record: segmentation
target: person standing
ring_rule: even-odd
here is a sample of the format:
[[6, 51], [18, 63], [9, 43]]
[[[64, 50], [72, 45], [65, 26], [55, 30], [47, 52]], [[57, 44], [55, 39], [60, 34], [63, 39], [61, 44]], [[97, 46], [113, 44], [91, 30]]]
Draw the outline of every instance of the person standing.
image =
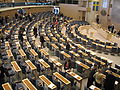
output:
[[40, 36], [40, 32], [42, 31], [42, 23], [40, 23], [39, 25], [39, 29], [38, 32], [39, 30], [39, 34]]
[[101, 88], [103, 81], [105, 77], [105, 76], [106, 75], [102, 74], [102, 70], [100, 69], [98, 69], [98, 70], [94, 75], [93, 77], [95, 78], [95, 86], [99, 88]]
[[115, 32], [114, 31], [114, 25], [112, 23], [111, 28], [111, 33]]
[[70, 45], [68, 41], [66, 44], [66, 49], [67, 53], [68, 53], [70, 49]]
[[23, 32], [21, 31], [20, 30], [19, 34], [18, 38], [19, 36], [19, 41], [20, 39], [22, 43], [23, 41]]
[[15, 13], [15, 19], [18, 19], [18, 13]]
[[33, 32], [34, 30], [35, 39], [37, 36], [37, 27], [34, 27]]
[[114, 88], [116, 77], [112, 75], [112, 72], [111, 71], [106, 73], [106, 78], [104, 84], [104, 86], [105, 90], [114, 90]]
[[15, 5], [15, 0], [12, 0], [12, 4], [14, 8]]
[[99, 24], [99, 15], [96, 15], [96, 23]]
[[88, 78], [87, 87], [88, 89], [92, 84], [93, 86], [93, 82], [95, 81], [95, 78], [93, 76], [95, 73], [97, 69], [97, 65], [95, 64], [93, 68], [91, 68], [91, 71]]
[[44, 48], [45, 47], [44, 44], [45, 41], [43, 36], [41, 34], [40, 36], [41, 48], [43, 47]]

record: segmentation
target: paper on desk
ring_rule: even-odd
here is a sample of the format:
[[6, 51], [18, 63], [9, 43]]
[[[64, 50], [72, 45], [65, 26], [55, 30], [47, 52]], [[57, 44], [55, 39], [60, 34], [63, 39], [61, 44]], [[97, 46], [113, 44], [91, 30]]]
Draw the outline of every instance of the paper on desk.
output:
[[76, 75], [73, 77], [77, 78], [80, 76]]
[[75, 61], [79, 64], [81, 64], [81, 62], [77, 61]]
[[72, 53], [73, 53], [73, 51], [69, 51]]
[[115, 81], [115, 85], [119, 84], [118, 83], [118, 81]]
[[41, 62], [44, 62], [44, 60], [42, 59], [38, 60]]
[[61, 51], [61, 53], [64, 53], [64, 51]]
[[94, 88], [96, 88], [93, 84], [92, 86], [91, 84], [90, 89], [94, 90]]
[[52, 83], [47, 87], [52, 88], [54, 87], [54, 84]]
[[57, 62], [56, 65], [59, 65], [61, 63]]

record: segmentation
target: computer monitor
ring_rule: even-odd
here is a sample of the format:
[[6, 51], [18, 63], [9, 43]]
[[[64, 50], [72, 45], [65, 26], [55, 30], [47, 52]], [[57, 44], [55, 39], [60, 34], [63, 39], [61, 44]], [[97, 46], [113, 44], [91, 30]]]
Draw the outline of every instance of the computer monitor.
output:
[[57, 15], [58, 13], [59, 15], [59, 9], [61, 8], [57, 7], [54, 7], [53, 12], [53, 13]]

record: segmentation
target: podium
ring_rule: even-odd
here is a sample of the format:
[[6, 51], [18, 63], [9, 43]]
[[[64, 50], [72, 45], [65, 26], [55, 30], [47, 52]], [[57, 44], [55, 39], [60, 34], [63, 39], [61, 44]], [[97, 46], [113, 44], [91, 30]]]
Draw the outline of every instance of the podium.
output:
[[106, 38], [107, 40], [111, 40], [112, 36], [112, 33], [108, 33]]

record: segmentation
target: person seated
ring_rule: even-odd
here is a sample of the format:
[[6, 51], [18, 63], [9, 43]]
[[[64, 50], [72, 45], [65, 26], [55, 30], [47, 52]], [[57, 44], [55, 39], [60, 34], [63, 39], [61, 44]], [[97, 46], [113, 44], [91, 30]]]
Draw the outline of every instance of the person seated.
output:
[[116, 34], [119, 36], [120, 36], [120, 31]]
[[41, 80], [36, 80], [36, 88], [39, 90], [44, 90], [44, 88], [41, 82], [39, 81]]
[[68, 41], [66, 44], [66, 49], [67, 53], [69, 53], [70, 47], [70, 45]]
[[77, 82], [74, 82], [72, 88], [71, 86], [71, 90], [78, 90], [76, 86]]
[[59, 83], [58, 79], [54, 79], [54, 81], [53, 81], [56, 86], [57, 86], [57, 90], [60, 90], [61, 86], [60, 81]]
[[23, 83], [17, 82], [15, 88], [15, 90], [27, 90], [27, 89], [24, 85]]
[[0, 59], [0, 90], [2, 90], [2, 84], [4, 83], [4, 79], [5, 75], [4, 77], [5, 70], [4, 70], [2, 61]]
[[65, 70], [70, 69], [71, 69], [71, 61], [69, 60], [65, 62], [64, 67]]
[[25, 30], [25, 29], [22, 25], [19, 30], [20, 31], [23, 33]]

